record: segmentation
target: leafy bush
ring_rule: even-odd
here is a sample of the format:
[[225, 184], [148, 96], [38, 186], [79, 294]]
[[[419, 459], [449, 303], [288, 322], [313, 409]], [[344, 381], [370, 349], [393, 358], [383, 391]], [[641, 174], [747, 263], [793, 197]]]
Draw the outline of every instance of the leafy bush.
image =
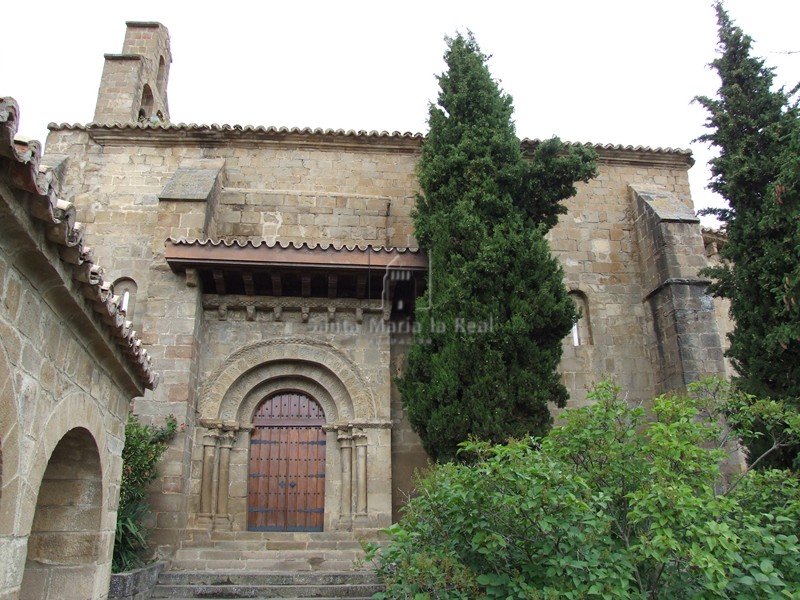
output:
[[135, 415], [131, 415], [126, 425], [126, 439], [122, 454], [123, 464], [112, 565], [112, 571], [116, 573], [133, 570], [145, 565], [145, 557], [148, 549], [147, 532], [144, 523], [149, 514], [149, 505], [147, 497], [147, 486], [157, 477], [156, 464], [176, 434], [177, 422], [174, 416], [170, 415], [163, 427], [159, 428], [141, 423]]
[[[566, 411], [563, 425], [541, 440], [529, 439], [498, 446], [476, 441], [462, 443], [462, 451], [476, 458], [471, 465], [440, 464], [418, 482], [418, 494], [408, 505], [401, 522], [389, 529], [390, 544], [370, 549], [388, 589], [382, 598], [673, 598], [800, 598], [800, 548], [796, 529], [800, 518], [800, 481], [798, 474], [785, 471], [745, 472], [723, 485], [719, 465], [728, 453], [722, 449], [730, 432], [721, 415], [736, 408], [751, 412], [734, 417], [743, 424], [760, 405], [765, 414], [786, 411], [780, 403], [752, 401], [715, 380], [694, 386], [687, 395], [655, 398], [650, 416], [640, 407], [628, 407], [612, 384], [604, 381], [591, 394], [594, 406]], [[794, 430], [775, 432], [776, 439], [798, 439], [799, 425]]]

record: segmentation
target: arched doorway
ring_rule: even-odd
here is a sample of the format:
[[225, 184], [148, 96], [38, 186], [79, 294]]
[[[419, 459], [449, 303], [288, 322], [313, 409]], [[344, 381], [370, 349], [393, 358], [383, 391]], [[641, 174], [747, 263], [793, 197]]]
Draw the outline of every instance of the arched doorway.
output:
[[103, 505], [103, 487], [99, 453], [94, 439], [89, 431], [83, 428], [75, 428], [62, 437], [51, 455], [39, 488], [31, 531], [27, 546], [27, 556], [20, 595], [20, 599], [79, 598], [94, 598], [95, 579], [103, 555], [101, 525]]
[[248, 531], [322, 531], [324, 519], [325, 463], [326, 440], [322, 427], [325, 423], [324, 412], [319, 403], [305, 394], [286, 392], [269, 397], [259, 405], [253, 418], [254, 429], [250, 445], [248, 499]]

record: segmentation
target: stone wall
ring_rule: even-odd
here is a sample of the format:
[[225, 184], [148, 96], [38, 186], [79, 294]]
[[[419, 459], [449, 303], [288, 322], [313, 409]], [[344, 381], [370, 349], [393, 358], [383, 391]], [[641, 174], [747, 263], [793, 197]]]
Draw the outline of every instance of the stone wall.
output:
[[[417, 188], [414, 172], [421, 139], [417, 136], [205, 127], [64, 126], [52, 132], [48, 148], [66, 161], [66, 186], [75, 199], [86, 228], [113, 277], [131, 276], [137, 283], [136, 316], [150, 333], [143, 337], [165, 379], [161, 391], [136, 402], [141, 415], [176, 414], [188, 427], [169, 453], [157, 503], [159, 524], [169, 524], [174, 536], [160, 530], [158, 540], [171, 546], [197, 504], [202, 431], [194, 431], [199, 393], [211, 372], [238, 348], [257, 340], [275, 339], [310, 330], [310, 324], [272, 321], [269, 315], [250, 321], [241, 313], [221, 322], [213, 310], [203, 310], [199, 281], [170, 272], [164, 261], [164, 242], [168, 237], [240, 242], [293, 242], [414, 246], [411, 213]], [[662, 340], [671, 335], [647, 298], [663, 273], [645, 257], [655, 243], [663, 259], [691, 266], [693, 275], [705, 262], [696, 222], [672, 226], [667, 235], [690, 236], [692, 242], [664, 244], [659, 228], [637, 231], [640, 208], [630, 186], [644, 186], [665, 193], [689, 213], [691, 205], [687, 175], [691, 161], [686, 153], [599, 147], [599, 177], [578, 186], [578, 195], [566, 202], [568, 211], [549, 235], [552, 249], [564, 268], [566, 284], [584, 311], [579, 338], [567, 337], [561, 371], [570, 394], [569, 407], [584, 404], [588, 387], [607, 375], [623, 386], [632, 400], [642, 402], [682, 380], [662, 373], [683, 371], [681, 358], [664, 351]], [[411, 486], [411, 472], [427, 463], [415, 436], [404, 420], [398, 397], [385, 401], [394, 423], [393, 461], [395, 513]], [[380, 361], [381, 382], [403, 363], [404, 344], [392, 345], [391, 356]], [[355, 355], [351, 339], [333, 334], [320, 336], [369, 370], [371, 365]], [[690, 369], [690, 379], [718, 366], [712, 359]], [[701, 287], [694, 302], [705, 306]], [[711, 328], [706, 343], [717, 333]]]
[[644, 299], [650, 310], [655, 336], [651, 340], [656, 360], [656, 394], [684, 388], [690, 383], [712, 374], [722, 375], [725, 371], [716, 315], [712, 298], [704, 293], [709, 281], [698, 274], [707, 264], [702, 235], [697, 218], [691, 210], [670, 192], [631, 186], [636, 213], [635, 226], [639, 242], [639, 259], [645, 291]]
[[72, 205], [60, 199], [53, 172], [39, 168], [38, 147], [15, 144], [17, 106], [11, 99], [0, 98], [0, 478], [0, 598], [104, 598], [107, 594], [122, 465], [121, 458], [129, 399], [155, 383], [139, 341], [132, 335], [88, 248], [84, 247]]
[[[326, 467], [349, 478], [348, 463], [357, 452], [369, 452], [373, 526], [386, 520], [390, 503], [394, 516], [412, 487], [413, 470], [426, 466], [427, 458], [404, 416], [402, 404], [390, 378], [402, 370], [409, 335], [351, 328], [354, 312], [333, 307], [336, 289], [314, 307], [298, 298], [282, 297], [272, 311], [225, 291], [225, 273], [208, 273], [224, 302], [203, 288], [202, 274], [195, 268], [176, 268], [164, 258], [167, 238], [211, 240], [229, 268], [238, 259], [225, 248], [280, 244], [352, 246], [416, 247], [411, 216], [418, 188], [415, 169], [423, 139], [421, 135], [224, 126], [175, 125], [154, 121], [136, 125], [140, 87], [153, 78], [153, 65], [170, 52], [166, 30], [156, 24], [129, 24], [123, 58], [108, 55], [97, 111], [127, 103], [127, 112], [99, 113], [98, 124], [54, 127], [47, 148], [65, 173], [64, 185], [113, 279], [136, 291], [134, 321], [150, 332], [143, 337], [165, 384], [136, 401], [136, 410], [146, 420], [174, 413], [186, 426], [168, 451], [154, 495], [158, 542], [173, 549], [187, 526], [243, 528], [247, 498], [246, 475], [248, 429], [256, 391], [272, 390], [269, 377], [307, 391], [325, 406], [329, 448], [335, 448]], [[569, 407], [585, 404], [587, 388], [605, 376], [615, 378], [633, 402], [645, 402], [656, 394], [721, 368], [717, 329], [696, 270], [706, 263], [696, 221], [686, 217], [692, 209], [687, 172], [693, 161], [686, 151], [596, 145], [600, 173], [565, 204], [569, 209], [549, 235], [552, 250], [564, 269], [565, 282], [583, 317], [565, 342], [561, 373], [570, 394]], [[143, 58], [136, 87], [125, 102], [111, 97], [118, 91], [111, 72], [132, 55]], [[278, 346], [297, 357], [285, 373], [265, 358]], [[326, 502], [326, 529], [339, 527], [346, 502]], [[373, 408], [359, 412], [349, 405], [358, 387], [372, 399]], [[358, 324], [382, 320], [360, 295]], [[322, 365], [329, 359], [352, 376], [351, 386], [329, 374]], [[345, 497], [348, 483], [333, 478], [325, 491], [330, 498]], [[668, 197], [678, 221], [665, 214], [657, 198]], [[351, 420], [373, 423], [356, 435]], [[538, 142], [524, 140], [523, 152], [531, 153]], [[321, 363], [303, 362], [316, 352]]]
[[[164, 261], [164, 242], [169, 238], [360, 244], [407, 246], [413, 240], [410, 213], [415, 188], [414, 167], [419, 140], [411, 138], [413, 152], [399, 152], [409, 140], [373, 140], [357, 153], [354, 140], [301, 142], [284, 146], [271, 142], [218, 144], [201, 149], [190, 143], [155, 140], [134, 148], [114, 130], [78, 131], [69, 129], [53, 132], [47, 144], [52, 160], [64, 160], [64, 187], [74, 199], [87, 232], [111, 279], [131, 278], [137, 285], [134, 323], [140, 323], [146, 333], [142, 337], [163, 380], [157, 392], [136, 400], [135, 411], [145, 422], [174, 414], [185, 426], [164, 457], [160, 482], [153, 490], [155, 543], [173, 548], [198, 507], [204, 428], [199, 428], [198, 397], [209, 376], [226, 358], [248, 341], [287, 337], [289, 331], [314, 333], [315, 321], [325, 316], [315, 315], [309, 323], [292, 322], [296, 315], [274, 325], [268, 317], [250, 323], [240, 312], [219, 323], [215, 311], [203, 311], [199, 282], [172, 273]], [[389, 421], [389, 357], [364, 352], [366, 345], [377, 343], [368, 335], [354, 347], [348, 336], [321, 335], [362, 367], [385, 404], [381, 418]], [[241, 502], [245, 500], [241, 481], [233, 483], [235, 522], [241, 524]], [[247, 446], [241, 438], [230, 451], [233, 469]], [[374, 458], [375, 474], [384, 471], [389, 481], [390, 459]], [[377, 501], [375, 518], [383, 524], [391, 510]], [[386, 494], [375, 490], [375, 499]]]

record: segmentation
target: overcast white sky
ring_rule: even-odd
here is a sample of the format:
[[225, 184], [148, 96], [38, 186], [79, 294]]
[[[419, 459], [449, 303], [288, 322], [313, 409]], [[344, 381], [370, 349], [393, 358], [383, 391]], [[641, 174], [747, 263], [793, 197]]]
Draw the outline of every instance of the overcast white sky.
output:
[[[160, 21], [169, 28], [173, 55], [168, 92], [172, 122], [217, 123], [425, 132], [428, 102], [437, 98], [436, 74], [443, 70], [444, 36], [470, 28], [490, 60], [491, 71], [514, 100], [518, 136], [543, 139], [552, 135], [571, 141], [692, 148], [698, 164], [692, 169], [692, 194], [698, 207], [716, 202], [705, 189], [707, 149], [691, 141], [703, 132], [704, 110], [690, 101], [696, 94], [714, 95], [719, 83], [707, 66], [716, 53], [716, 23], [710, 0], [611, 0], [375, 1], [198, 2], [187, 4], [162, 0], [63, 2], [17, 2], [4, 10], [0, 62], [0, 95], [14, 96], [21, 106], [20, 135], [43, 141], [49, 121], [86, 123], [92, 119], [105, 54], [121, 52], [126, 20]], [[790, 87], [800, 79], [800, 0], [726, 0], [727, 11], [756, 40], [755, 51], [777, 69], [778, 81]]]

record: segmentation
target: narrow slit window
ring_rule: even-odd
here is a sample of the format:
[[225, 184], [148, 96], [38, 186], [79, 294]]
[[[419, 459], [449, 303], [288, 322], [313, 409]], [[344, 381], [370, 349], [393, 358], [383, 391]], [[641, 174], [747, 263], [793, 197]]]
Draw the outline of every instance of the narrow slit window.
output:
[[576, 306], [579, 316], [578, 320], [573, 325], [571, 336], [573, 346], [583, 346], [592, 344], [592, 334], [590, 320], [590, 315], [588, 299], [584, 293], [580, 291], [571, 291], [569, 294]]

